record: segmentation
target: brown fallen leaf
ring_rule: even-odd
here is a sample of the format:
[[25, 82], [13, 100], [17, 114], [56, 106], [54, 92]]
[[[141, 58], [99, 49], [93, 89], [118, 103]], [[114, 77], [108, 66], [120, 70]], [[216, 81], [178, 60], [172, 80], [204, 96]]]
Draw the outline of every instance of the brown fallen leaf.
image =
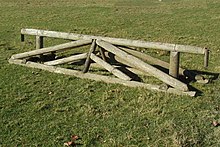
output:
[[64, 143], [64, 146], [73, 146], [75, 143], [72, 141]]
[[74, 146], [75, 147], [76, 146], [75, 141], [79, 139], [80, 138], [76, 135], [72, 135], [71, 138], [72, 141], [71, 141], [64, 143], [64, 146], [69, 146], [67, 147]]
[[220, 125], [217, 121], [213, 121], [212, 124], [215, 128], [216, 127]]
[[78, 140], [80, 138], [76, 135], [72, 135], [71, 137], [72, 141]]

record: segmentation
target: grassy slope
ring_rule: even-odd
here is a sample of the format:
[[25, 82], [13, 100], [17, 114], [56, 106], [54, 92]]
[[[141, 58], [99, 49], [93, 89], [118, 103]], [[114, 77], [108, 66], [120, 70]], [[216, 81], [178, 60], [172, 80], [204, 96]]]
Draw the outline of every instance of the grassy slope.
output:
[[[219, 13], [220, 2], [216, 0], [209, 2], [198, 0], [165, 0], [161, 2], [153, 0], [95, 0], [83, 0], [79, 1], [73, 0], [52, 1], [44, 0], [21, 0], [17, 2], [13, 0], [0, 0], [0, 107], [0, 146], [63, 146], [64, 142], [69, 140], [69, 135], [76, 134], [82, 137], [81, 143], [85, 146], [219, 146], [220, 128], [215, 128], [210, 125], [211, 121], [219, 119], [220, 109], [219, 97], [220, 83], [218, 79], [207, 85], [192, 84], [205, 93], [201, 96], [194, 98], [157, 93], [137, 88], [130, 88], [117, 85], [113, 85], [65, 76], [8, 64], [7, 60], [12, 54], [21, 52], [25, 50], [30, 50], [34, 43], [33, 38], [29, 37], [26, 45], [21, 45], [19, 41], [19, 32], [21, 27], [36, 28], [107, 36], [186, 44], [201, 46], [208, 46], [212, 51], [210, 66], [207, 71], [220, 73], [220, 63], [219, 59], [220, 17]], [[192, 69], [204, 70], [202, 66], [202, 57], [188, 54], [181, 54], [182, 66]], [[59, 42], [47, 40], [47, 46]], [[161, 57], [167, 59], [166, 55]]]

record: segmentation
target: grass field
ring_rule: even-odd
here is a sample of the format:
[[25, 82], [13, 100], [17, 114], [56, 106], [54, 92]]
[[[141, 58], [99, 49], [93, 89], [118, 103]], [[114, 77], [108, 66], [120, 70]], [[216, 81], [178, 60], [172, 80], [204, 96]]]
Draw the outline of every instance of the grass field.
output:
[[[206, 85], [192, 83], [193, 86], [204, 93], [195, 98], [184, 96], [178, 96], [170, 94], [158, 93], [139, 88], [129, 88], [124, 86], [84, 80], [69, 76], [59, 75], [39, 70], [9, 64], [8, 60], [12, 54], [34, 49], [34, 37], [28, 37], [25, 44], [20, 44], [20, 28], [33, 28], [115, 37], [184, 44], [211, 48], [210, 66], [206, 69], [203, 68], [203, 56], [188, 54], [181, 54], [181, 66], [186, 68], [214, 73], [220, 73], [220, 0], [214, 0], [166, 0], [124, 0], [50, 0], [0, 0], [0, 126], [0, 146], [4, 147], [13, 146], [63, 146], [64, 142], [69, 141], [72, 134], [80, 135], [79, 146], [122, 146], [144, 146], [196, 146], [213, 147], [220, 146], [220, 127], [211, 126], [212, 120], [220, 121], [220, 82], [219, 77]], [[59, 40], [47, 39], [46, 46], [59, 43]], [[167, 53], [158, 55], [164, 60], [168, 60]], [[149, 51], [153, 55], [157, 54], [153, 51]]]

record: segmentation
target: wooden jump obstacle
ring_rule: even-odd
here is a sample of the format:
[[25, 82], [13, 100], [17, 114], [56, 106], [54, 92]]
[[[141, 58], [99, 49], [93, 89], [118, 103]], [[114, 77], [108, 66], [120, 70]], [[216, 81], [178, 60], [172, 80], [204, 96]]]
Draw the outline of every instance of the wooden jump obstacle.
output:
[[[152, 90], [183, 95], [195, 96], [197, 92], [189, 90], [188, 85], [178, 79], [179, 75], [181, 75], [192, 78], [205, 80], [202, 76], [179, 67], [179, 63], [180, 53], [191, 53], [204, 55], [204, 67], [208, 66], [209, 49], [197, 47], [194, 46], [173, 44], [154, 42], [149, 42], [137, 40], [132, 40], [119, 38], [115, 38], [96, 36], [78, 34], [43, 30], [31, 29], [21, 29], [21, 41], [23, 42], [25, 39], [24, 35], [32, 35], [36, 36], [36, 49], [31, 51], [12, 55], [9, 61], [10, 63], [17, 64], [29, 67], [41, 69], [56, 73], [71, 75], [81, 78], [89, 79], [99, 81], [103, 81], [107, 83], [117, 83], [132, 87], [143, 87]], [[87, 45], [91, 45], [88, 52], [70, 56], [59, 59], [54, 59], [49, 61], [39, 62], [32, 62], [29, 58], [38, 56], [42, 56], [46, 54], [55, 54], [56, 52], [60, 52]], [[118, 67], [112, 64], [112, 55], [117, 62], [127, 65], [126, 70], [127, 70], [135, 74], [139, 74], [150, 75], [158, 79], [163, 82], [165, 86], [148, 84], [146, 83], [135, 81]], [[156, 49], [168, 51], [170, 52], [170, 63], [161, 60], [150, 56], [144, 53], [138, 51], [130, 47], [150, 49]], [[71, 40], [70, 42], [49, 47], [44, 48], [44, 37], [60, 38], [63, 39]], [[76, 61], [84, 61], [84, 67], [82, 71], [58, 67], [58, 65], [75, 62]], [[98, 65], [111, 73], [116, 77], [113, 77], [89, 73], [90, 66], [96, 66]], [[166, 73], [150, 64], [158, 65], [164, 68], [169, 69], [169, 73]]]

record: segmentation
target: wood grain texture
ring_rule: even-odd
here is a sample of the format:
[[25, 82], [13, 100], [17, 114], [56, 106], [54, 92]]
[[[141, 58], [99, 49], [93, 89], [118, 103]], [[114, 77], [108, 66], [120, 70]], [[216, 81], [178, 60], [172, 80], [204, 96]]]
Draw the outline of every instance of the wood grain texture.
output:
[[105, 52], [103, 48], [99, 47], [99, 51], [101, 56], [104, 61], [106, 61], [106, 57], [104, 52]]
[[175, 52], [171, 51], [170, 54], [170, 58], [169, 71], [169, 75], [170, 75], [175, 78], [178, 78], [179, 74], [179, 63], [180, 53], [179, 52]]
[[90, 64], [91, 63], [90, 60], [91, 53], [93, 53], [95, 51], [96, 47], [96, 40], [93, 40], [92, 44], [88, 53], [87, 56], [83, 70], [83, 74], [84, 73], [88, 72]]
[[81, 53], [83, 54], [74, 55], [67, 57], [51, 61], [45, 62], [43, 63], [46, 65], [58, 65], [72, 62], [84, 59], [87, 57], [87, 53]]
[[186, 45], [171, 44], [167, 43], [155, 42], [150, 42], [138, 40], [134, 40], [118, 38], [114, 38], [97, 36], [87, 35], [71, 33], [60, 32], [43, 30], [31, 29], [21, 29], [21, 34], [34, 35], [38, 35], [48, 37], [60, 38], [73, 40], [88, 39], [97, 39], [105, 41], [115, 45], [127, 46], [131, 46], [145, 48], [159, 49], [161, 50], [174, 51], [183, 52], [200, 54], [204, 54], [205, 50], [203, 48], [194, 46]]
[[131, 79], [131, 78], [122, 72], [111, 65], [103, 60], [94, 54], [92, 52], [90, 58], [98, 64], [100, 65], [108, 71], [110, 72], [117, 77], [124, 80], [130, 81]]
[[[169, 63], [164, 61], [157, 58], [155, 58], [144, 53], [137, 51], [138, 50], [129, 49], [125, 47], [118, 47], [121, 49], [125, 51], [130, 54], [134, 55], [134, 56], [139, 58], [154, 65], [158, 65], [164, 68], [169, 69], [170, 65]], [[179, 67], [179, 75], [182, 75], [187, 77], [191, 79], [195, 79], [196, 81], [195, 77], [199, 77], [204, 79], [205, 78], [201, 75], [193, 71], [192, 71]], [[123, 60], [117, 57], [114, 59], [120, 62], [123, 62]]]
[[91, 40], [77, 40], [79, 41], [74, 41], [67, 43], [62, 44], [50, 47], [40, 49], [36, 50], [34, 50], [18, 54], [13, 55], [12, 58], [17, 59], [24, 58], [37, 55], [48, 53], [64, 50], [73, 48], [81, 46], [90, 44], [91, 42]]
[[[131, 67], [122, 67], [129, 71], [138, 75], [139, 75], [152, 76], [147, 73]], [[91, 66], [92, 67], [99, 68], [103, 68], [103, 67], [96, 63], [92, 63]], [[116, 65], [112, 65], [113, 67], [119, 69], [120, 71], [121, 66]]]
[[43, 37], [41, 36], [36, 36], [36, 49], [40, 49], [43, 48]]
[[172, 77], [156, 68], [150, 65], [135, 57], [119, 49], [111, 44], [108, 43], [104, 41], [98, 40], [95, 42], [100, 46], [107, 50], [107, 51], [111, 52], [117, 56], [121, 58], [134, 66], [140, 70], [144, 71], [148, 73], [162, 81], [167, 84], [177, 89], [185, 91], [188, 91], [188, 86], [184, 83]]

